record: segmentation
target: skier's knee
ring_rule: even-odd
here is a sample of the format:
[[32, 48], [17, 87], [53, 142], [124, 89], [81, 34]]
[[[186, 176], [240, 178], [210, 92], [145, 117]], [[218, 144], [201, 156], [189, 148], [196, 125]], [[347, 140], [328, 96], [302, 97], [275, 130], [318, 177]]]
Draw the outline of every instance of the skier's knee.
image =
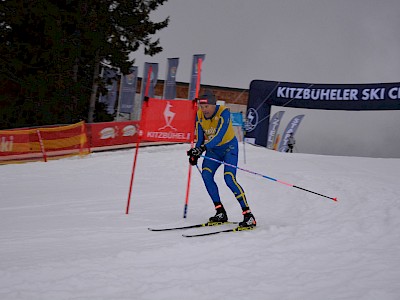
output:
[[226, 172], [225, 174], [224, 172], [224, 178], [225, 182], [228, 187], [233, 187], [235, 186], [235, 182], [236, 180], [234, 174], [230, 172]]
[[202, 171], [202, 177], [204, 181], [206, 181], [213, 180], [214, 174], [210, 169], [206, 168], [205, 167]]

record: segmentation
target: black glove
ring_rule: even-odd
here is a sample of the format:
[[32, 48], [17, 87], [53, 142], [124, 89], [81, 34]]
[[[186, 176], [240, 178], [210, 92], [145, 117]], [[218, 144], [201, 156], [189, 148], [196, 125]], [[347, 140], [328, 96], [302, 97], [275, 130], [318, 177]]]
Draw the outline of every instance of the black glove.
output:
[[191, 150], [187, 151], [187, 155], [190, 156], [196, 156], [197, 158], [200, 157], [203, 152], [206, 151], [206, 147], [203, 145], [199, 146], [201, 147], [197, 147], [190, 149]]
[[200, 157], [196, 156], [190, 156], [189, 159], [189, 163], [193, 166], [197, 165], [198, 159]]

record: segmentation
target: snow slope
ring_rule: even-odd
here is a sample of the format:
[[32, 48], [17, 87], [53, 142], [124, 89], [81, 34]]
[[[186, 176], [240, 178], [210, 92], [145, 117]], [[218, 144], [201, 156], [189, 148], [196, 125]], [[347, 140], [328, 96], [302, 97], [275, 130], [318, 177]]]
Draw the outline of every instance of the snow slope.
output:
[[[223, 234], [198, 238], [183, 238], [180, 232], [150, 232], [146, 228], [203, 222], [213, 215], [214, 210], [197, 170], [193, 167], [188, 214], [187, 219], [182, 219], [188, 170], [186, 152], [188, 144], [140, 148], [133, 189], [130, 214], [126, 215], [125, 211], [134, 150], [90, 154], [83, 158], [73, 158], [54, 161], [0, 166], [0, 299], [119, 299], [153, 300], [164, 299], [267, 299], [342, 299], [385, 300], [400, 299], [400, 210], [399, 195], [400, 159], [359, 158], [280, 153], [249, 145], [241, 149], [239, 166], [332, 197], [339, 197], [337, 202], [238, 170], [238, 180], [246, 191], [249, 202], [258, 222], [256, 231]], [[224, 184], [221, 167], [217, 175], [221, 195], [231, 220], [241, 220], [239, 205]], [[190, 232], [214, 229], [191, 229]], [[246, 152], [246, 165], [243, 157]]]

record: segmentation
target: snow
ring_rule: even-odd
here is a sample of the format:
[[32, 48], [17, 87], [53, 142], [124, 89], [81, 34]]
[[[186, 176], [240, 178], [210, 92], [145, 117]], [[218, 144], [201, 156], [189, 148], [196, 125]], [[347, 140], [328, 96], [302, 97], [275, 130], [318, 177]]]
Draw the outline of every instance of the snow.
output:
[[[1, 166], [0, 197], [0, 299], [152, 299], [253, 299], [309, 299], [335, 299], [389, 300], [400, 299], [400, 184], [400, 159], [387, 159], [279, 153], [255, 146], [241, 144], [239, 166], [331, 197], [338, 197], [338, 202], [242, 171], [238, 171], [238, 180], [245, 190], [258, 225], [255, 231], [219, 234], [207, 237], [183, 238], [182, 231], [152, 232], [147, 228], [203, 222], [215, 212], [196, 168], [192, 168], [192, 177], [187, 219], [182, 219], [188, 171], [186, 152], [188, 145], [157, 146], [140, 149], [133, 187], [130, 214], [125, 214], [134, 149], [97, 153], [81, 158]], [[222, 167], [216, 176], [224, 204], [231, 220], [241, 220], [240, 207], [223, 182]], [[193, 232], [216, 229], [200, 228], [186, 231]]]

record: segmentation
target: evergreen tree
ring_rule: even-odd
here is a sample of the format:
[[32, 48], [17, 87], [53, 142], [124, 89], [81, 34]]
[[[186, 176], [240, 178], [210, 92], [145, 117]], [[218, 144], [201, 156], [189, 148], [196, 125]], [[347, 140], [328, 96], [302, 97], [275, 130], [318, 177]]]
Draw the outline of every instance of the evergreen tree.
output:
[[100, 63], [105, 62], [119, 68], [126, 74], [133, 62], [128, 56], [143, 46], [145, 54], [153, 55], [163, 50], [158, 39], [153, 42], [152, 37], [160, 30], [168, 26], [169, 18], [159, 22], [152, 22], [149, 14], [168, 0], [34, 0], [0, 0], [0, 90], [1, 128], [76, 122], [80, 119], [86, 119], [90, 122], [94, 121], [94, 116], [100, 116], [101, 112], [95, 114], [96, 100], [99, 86], [101, 89], [104, 84], [99, 77]]

